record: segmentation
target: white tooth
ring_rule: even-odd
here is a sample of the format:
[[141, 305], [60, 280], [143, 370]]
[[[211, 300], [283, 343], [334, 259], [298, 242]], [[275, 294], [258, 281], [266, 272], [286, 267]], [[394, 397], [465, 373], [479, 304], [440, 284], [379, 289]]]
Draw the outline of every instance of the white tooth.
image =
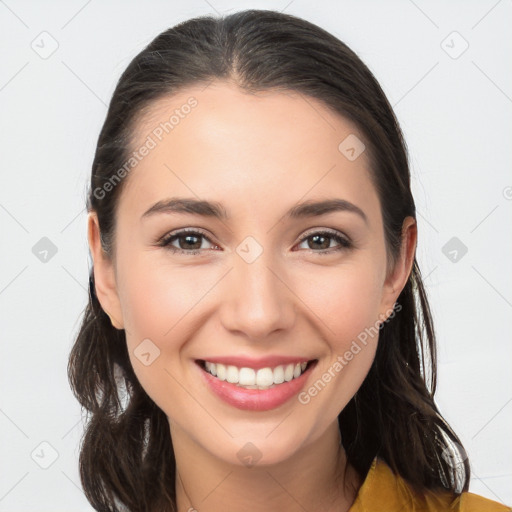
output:
[[268, 367], [257, 370], [248, 367], [238, 368], [232, 365], [217, 364], [205, 361], [205, 369], [220, 380], [230, 382], [249, 389], [267, 389], [275, 385], [290, 381], [294, 378], [298, 378], [306, 368], [307, 362], [285, 365], [280, 365], [273, 369]]
[[286, 366], [284, 373], [284, 378], [287, 382], [293, 380], [294, 366], [293, 364], [290, 364]]
[[268, 368], [262, 368], [257, 371], [256, 378], [256, 384], [259, 386], [269, 386], [273, 384], [273, 373], [272, 369], [267, 367]]
[[280, 384], [284, 382], [284, 368], [281, 364], [281, 366], [276, 367], [273, 372], [273, 382], [276, 384]]
[[251, 368], [244, 367], [240, 369], [238, 381], [240, 385], [247, 386], [252, 386], [256, 384], [256, 374], [255, 370]]
[[222, 381], [225, 380], [226, 380], [226, 367], [222, 364], [218, 363], [216, 366], [217, 374], [217, 378]]
[[214, 375], [215, 375], [215, 364], [207, 361], [205, 361], [205, 367], [208, 372]]
[[226, 381], [230, 383], [238, 383], [239, 381], [239, 371], [237, 367], [230, 365], [228, 365], [226, 371]]

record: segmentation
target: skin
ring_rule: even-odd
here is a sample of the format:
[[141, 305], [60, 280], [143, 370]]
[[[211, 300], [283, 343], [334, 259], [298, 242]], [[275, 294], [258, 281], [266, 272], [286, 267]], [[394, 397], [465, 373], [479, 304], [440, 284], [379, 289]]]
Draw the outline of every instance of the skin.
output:
[[[243, 510], [348, 510], [363, 480], [347, 462], [341, 442], [336, 418], [361, 385], [375, 357], [377, 335], [306, 405], [294, 398], [273, 411], [242, 411], [218, 399], [199, 379], [195, 359], [226, 355], [299, 355], [319, 360], [307, 384], [314, 383], [343, 355], [361, 332], [388, 317], [411, 271], [416, 245], [416, 223], [410, 216], [404, 220], [402, 249], [394, 267], [388, 265], [379, 198], [370, 177], [366, 152], [350, 162], [337, 148], [349, 133], [362, 138], [355, 126], [314, 99], [295, 93], [272, 92], [246, 94], [231, 83], [215, 82], [206, 88], [199, 85], [153, 103], [137, 125], [136, 138], [141, 145], [149, 133], [193, 95], [199, 104], [130, 172], [117, 209], [114, 257], [110, 258], [101, 250], [96, 213], [89, 213], [88, 232], [98, 298], [115, 327], [125, 329], [132, 366], [145, 391], [168, 416], [179, 476], [176, 485], [179, 511], [195, 507], [198, 511]], [[228, 222], [187, 213], [163, 213], [141, 219], [142, 214], [155, 203], [170, 197], [197, 197], [222, 203], [231, 216]], [[282, 219], [287, 210], [301, 201], [337, 197], [352, 202], [364, 211], [368, 222], [348, 210], [295, 220]], [[201, 228], [209, 239], [199, 238], [200, 255], [176, 254], [157, 244], [158, 238], [182, 228]], [[324, 247], [310, 238], [301, 242], [302, 235], [327, 229], [340, 232], [352, 240], [354, 247], [332, 252], [340, 244], [330, 237]], [[235, 250], [247, 236], [252, 236], [264, 251], [249, 265]], [[161, 354], [147, 367], [133, 353], [142, 340], [149, 338]], [[246, 467], [236, 455], [248, 441], [256, 446], [262, 457], [253, 467]], [[173, 246], [187, 250], [186, 240], [175, 240]]]

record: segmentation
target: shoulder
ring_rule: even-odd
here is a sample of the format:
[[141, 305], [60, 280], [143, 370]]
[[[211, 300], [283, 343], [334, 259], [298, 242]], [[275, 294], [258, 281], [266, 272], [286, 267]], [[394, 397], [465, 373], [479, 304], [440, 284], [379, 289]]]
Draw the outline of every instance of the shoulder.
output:
[[432, 492], [414, 502], [415, 509], [422, 512], [439, 512], [443, 511], [456, 512], [511, 512], [512, 508], [504, 505], [500, 503], [484, 497], [470, 492], [464, 492], [454, 497], [451, 493], [447, 492], [434, 493]]
[[404, 479], [394, 473], [384, 461], [375, 458], [349, 512], [368, 512], [386, 510], [408, 510], [419, 512], [512, 512], [512, 508], [497, 502], [469, 492], [464, 492], [455, 496], [449, 492], [435, 492], [429, 491], [424, 495], [420, 496], [414, 492]]
[[462, 512], [511, 512], [512, 508], [504, 505], [500, 503], [469, 492], [463, 492], [456, 500], [457, 504], [455, 510]]

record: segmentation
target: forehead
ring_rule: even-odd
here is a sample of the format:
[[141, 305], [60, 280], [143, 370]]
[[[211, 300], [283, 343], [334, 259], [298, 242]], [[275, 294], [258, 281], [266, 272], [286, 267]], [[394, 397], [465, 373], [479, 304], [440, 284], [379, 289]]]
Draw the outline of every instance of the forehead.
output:
[[135, 128], [134, 147], [135, 152], [145, 145], [151, 148], [130, 173], [126, 194], [136, 193], [138, 200], [145, 205], [150, 201], [157, 201], [166, 195], [209, 198], [245, 207], [249, 204], [255, 206], [265, 200], [269, 203], [285, 204], [319, 196], [340, 196], [355, 202], [375, 202], [376, 196], [370, 177], [366, 149], [355, 159], [349, 159], [344, 152], [347, 140], [358, 152], [363, 146], [363, 137], [355, 125], [317, 100], [294, 91], [271, 91], [248, 93], [228, 82], [215, 82], [208, 84], [199, 84], [153, 102], [141, 114]]
[[136, 140], [141, 144], [146, 135], [151, 134], [160, 142], [163, 138], [169, 143], [180, 140], [180, 133], [184, 136], [189, 134], [191, 128], [197, 138], [216, 146], [242, 144], [246, 146], [263, 142], [269, 150], [277, 145], [284, 151], [289, 148], [296, 152], [300, 143], [308, 142], [306, 149], [310, 150], [313, 145], [320, 146], [324, 149], [327, 144], [336, 146], [345, 135], [352, 134], [364, 139], [355, 124], [332, 110], [319, 100], [305, 95], [299, 92], [291, 90], [247, 92], [232, 83], [215, 81], [205, 84], [198, 84], [189, 87], [171, 96], [162, 97], [150, 103], [140, 114], [134, 130]]

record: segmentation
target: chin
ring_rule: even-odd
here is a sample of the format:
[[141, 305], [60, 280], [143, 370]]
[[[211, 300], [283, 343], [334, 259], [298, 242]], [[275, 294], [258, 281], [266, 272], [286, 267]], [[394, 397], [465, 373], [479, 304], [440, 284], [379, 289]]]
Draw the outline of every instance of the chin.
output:
[[291, 424], [279, 430], [275, 423], [270, 429], [265, 423], [265, 428], [260, 431], [242, 435], [225, 440], [222, 444], [218, 443], [213, 446], [204, 446], [215, 457], [222, 460], [231, 465], [248, 468], [273, 466], [285, 462], [294, 457], [301, 447], [308, 443], [308, 439], [304, 435], [304, 431], [300, 431], [296, 422], [291, 430]]

